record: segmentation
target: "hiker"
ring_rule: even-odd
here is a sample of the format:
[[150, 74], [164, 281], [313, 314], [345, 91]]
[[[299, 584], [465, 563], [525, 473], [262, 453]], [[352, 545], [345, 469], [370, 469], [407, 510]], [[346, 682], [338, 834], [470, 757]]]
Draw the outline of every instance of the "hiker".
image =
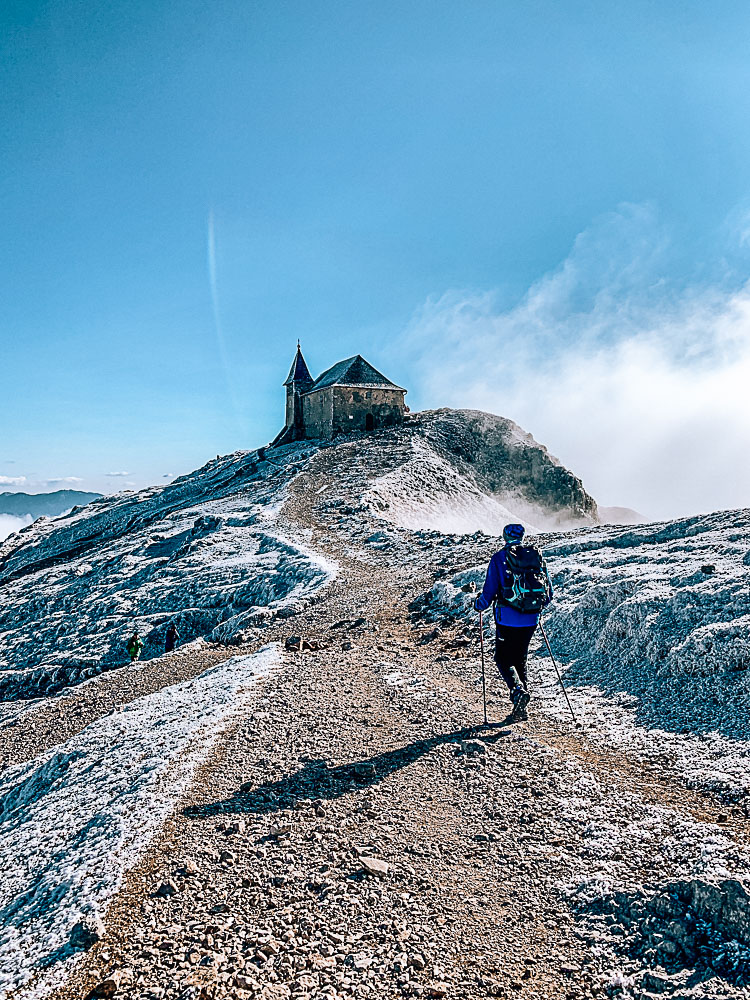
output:
[[527, 659], [529, 644], [538, 624], [540, 611], [552, 601], [552, 588], [542, 553], [534, 546], [521, 544], [526, 531], [522, 524], [507, 524], [503, 530], [504, 547], [493, 554], [489, 564], [483, 589], [473, 605], [477, 611], [486, 611], [493, 602], [496, 627], [495, 660], [500, 674], [508, 687], [512, 706], [512, 718], [523, 721], [528, 718], [527, 707], [530, 697], [528, 690]]
[[166, 633], [165, 642], [165, 652], [171, 652], [175, 647], [179, 634], [177, 629], [174, 623], [170, 623], [169, 627]]
[[139, 635], [138, 629], [136, 627], [132, 636], [127, 641], [126, 648], [130, 656], [131, 663], [139, 659], [143, 646], [143, 642]]

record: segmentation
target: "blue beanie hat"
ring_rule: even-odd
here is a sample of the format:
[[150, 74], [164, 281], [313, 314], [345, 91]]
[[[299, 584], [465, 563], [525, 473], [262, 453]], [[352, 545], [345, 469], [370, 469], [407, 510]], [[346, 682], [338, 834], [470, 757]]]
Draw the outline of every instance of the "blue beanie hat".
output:
[[522, 524], [513, 523], [505, 526], [503, 530], [503, 537], [507, 545], [514, 544], [520, 542], [523, 538], [525, 530]]

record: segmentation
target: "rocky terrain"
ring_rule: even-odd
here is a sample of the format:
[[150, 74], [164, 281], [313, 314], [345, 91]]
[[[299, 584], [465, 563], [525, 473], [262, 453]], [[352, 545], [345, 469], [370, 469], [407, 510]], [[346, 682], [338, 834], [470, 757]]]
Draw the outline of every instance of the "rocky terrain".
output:
[[[304, 445], [221, 458], [171, 487], [95, 503], [59, 528], [41, 524], [0, 550], [6, 722], [0, 729], [0, 995], [16, 997], [251, 998], [451, 998], [750, 997], [750, 825], [747, 786], [749, 512], [732, 512], [637, 528], [602, 527], [580, 482], [510, 422], [470, 412], [436, 411], [403, 428], [322, 448]], [[557, 594], [545, 623], [580, 725], [570, 718], [541, 636], [533, 647], [531, 721], [507, 725], [507, 700], [488, 661], [490, 726], [483, 726], [477, 619], [469, 607], [496, 533], [508, 514], [530, 520], [541, 534]], [[148, 639], [145, 661], [124, 668], [118, 642], [135, 619]], [[173, 618], [184, 633], [180, 649], [161, 654], [162, 631]], [[74, 662], [70, 634], [91, 660], [91, 675]]]
[[240, 453], [213, 461], [196, 473], [164, 487], [102, 498], [54, 521], [39, 521], [0, 544], [1, 628], [4, 640], [0, 660], [0, 700], [48, 695], [124, 663], [126, 639], [137, 626], [145, 639], [144, 659], [164, 649], [165, 630], [174, 621], [184, 641], [206, 636], [223, 639], [241, 636], [242, 630], [282, 601], [290, 614], [329, 574], [324, 565], [266, 527], [273, 522], [286, 482], [313, 452], [299, 448], [272, 460], [258, 461], [258, 453]]
[[[0, 634], [0, 700], [50, 694], [124, 663], [127, 636], [138, 626], [145, 640], [145, 659], [164, 649], [165, 630], [174, 621], [183, 640], [199, 638], [235, 642], [283, 606], [287, 616], [302, 608], [333, 570], [319, 554], [306, 553], [303, 534], [296, 526], [288, 538], [276, 517], [289, 479], [301, 472], [316, 450], [305, 444], [215, 458], [201, 469], [166, 486], [101, 498], [54, 521], [39, 521], [0, 544]], [[367, 478], [355, 485], [365, 508], [389, 512], [388, 490], [393, 489], [395, 500], [408, 495], [413, 515], [422, 521], [437, 504], [462, 511], [464, 520], [477, 513], [483, 524], [500, 531], [513, 502], [516, 517], [529, 510], [538, 521], [591, 523], [597, 507], [576, 478], [509, 420], [470, 412], [435, 411], [369, 441]], [[362, 487], [371, 485], [372, 497], [362, 495]]]

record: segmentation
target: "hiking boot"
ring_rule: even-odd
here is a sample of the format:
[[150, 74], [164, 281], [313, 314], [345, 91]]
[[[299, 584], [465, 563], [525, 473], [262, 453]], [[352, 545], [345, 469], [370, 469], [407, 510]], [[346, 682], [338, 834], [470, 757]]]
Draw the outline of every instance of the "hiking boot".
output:
[[512, 715], [513, 720], [525, 721], [528, 717], [526, 709], [530, 699], [529, 695], [525, 688], [521, 685], [517, 685], [513, 690], [510, 695], [513, 706]]

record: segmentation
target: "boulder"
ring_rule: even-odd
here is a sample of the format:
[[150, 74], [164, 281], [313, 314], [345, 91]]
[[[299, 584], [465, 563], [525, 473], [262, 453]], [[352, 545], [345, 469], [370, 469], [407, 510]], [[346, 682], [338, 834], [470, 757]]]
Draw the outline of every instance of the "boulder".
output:
[[115, 996], [119, 990], [124, 978], [122, 971], [113, 971], [102, 979], [87, 996], [87, 1000], [99, 1000], [99, 998], [109, 998]]
[[388, 874], [390, 867], [388, 863], [378, 858], [370, 856], [363, 856], [359, 858], [363, 868], [367, 873], [380, 876]]
[[76, 923], [73, 927], [70, 934], [70, 944], [73, 949], [80, 950], [88, 950], [96, 943], [104, 938], [105, 934], [105, 929], [101, 918], [96, 914], [91, 914], [86, 916]]

